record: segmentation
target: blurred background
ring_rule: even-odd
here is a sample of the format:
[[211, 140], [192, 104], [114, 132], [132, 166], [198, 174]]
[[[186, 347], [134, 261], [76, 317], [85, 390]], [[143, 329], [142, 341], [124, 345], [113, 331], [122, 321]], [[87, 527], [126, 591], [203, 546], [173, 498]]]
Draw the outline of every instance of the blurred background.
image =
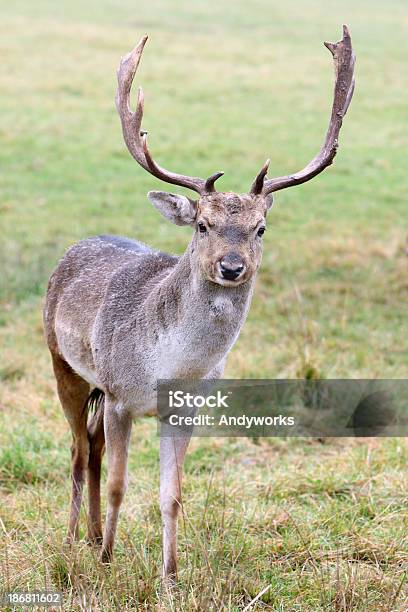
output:
[[[2, 31], [0, 77], [0, 267], [0, 495], [7, 554], [1, 558], [0, 577], [9, 587], [60, 585], [73, 605], [81, 591], [97, 606], [159, 605], [156, 590], [160, 550], [155, 423], [146, 419], [135, 426], [131, 481], [121, 531], [115, 582], [96, 568], [88, 549], [79, 548], [71, 558], [61, 549], [68, 509], [69, 485], [69, 434], [56, 396], [49, 358], [42, 335], [41, 311], [47, 280], [60, 257], [72, 242], [97, 233], [123, 234], [180, 255], [186, 247], [192, 231], [168, 224], [146, 200], [147, 190], [168, 188], [138, 167], [125, 148], [114, 103], [117, 62], [148, 32], [149, 38], [134, 86], [142, 84], [145, 92], [145, 126], [154, 158], [174, 171], [203, 176], [224, 169], [217, 189], [246, 192], [265, 159], [271, 157], [271, 177], [299, 170], [315, 155], [323, 140], [330, 116], [333, 82], [332, 58], [321, 42], [340, 40], [342, 23], [349, 24], [357, 60], [355, 94], [340, 135], [340, 148], [334, 165], [308, 184], [278, 193], [268, 220], [263, 262], [249, 319], [228, 361], [227, 378], [406, 378], [408, 364], [406, 239], [407, 235], [408, 14], [405, 1], [305, 0], [283, 4], [274, 0], [218, 2], [211, 0], [87, 1], [16, 0], [12, 3], [0, 0]], [[406, 495], [402, 487], [408, 451], [403, 440], [316, 443], [312, 441], [218, 440], [195, 440], [187, 463], [186, 498], [192, 499], [181, 545], [183, 592], [177, 606], [197, 610], [211, 604], [241, 609], [267, 585], [271, 585], [256, 605], [285, 610], [296, 604], [305, 609], [380, 609], [381, 601], [403, 610], [403, 563], [406, 558]], [[203, 546], [191, 549], [188, 529]], [[33, 554], [43, 561], [32, 568]], [[92, 575], [92, 586], [83, 576]]]

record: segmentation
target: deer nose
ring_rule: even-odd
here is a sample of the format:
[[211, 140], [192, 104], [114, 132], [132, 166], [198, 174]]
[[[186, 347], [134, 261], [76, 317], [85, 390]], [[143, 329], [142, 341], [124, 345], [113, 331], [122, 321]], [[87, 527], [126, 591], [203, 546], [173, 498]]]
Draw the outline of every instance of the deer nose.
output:
[[235, 254], [229, 254], [220, 261], [220, 271], [223, 278], [227, 280], [236, 280], [243, 272], [245, 267], [241, 257]]

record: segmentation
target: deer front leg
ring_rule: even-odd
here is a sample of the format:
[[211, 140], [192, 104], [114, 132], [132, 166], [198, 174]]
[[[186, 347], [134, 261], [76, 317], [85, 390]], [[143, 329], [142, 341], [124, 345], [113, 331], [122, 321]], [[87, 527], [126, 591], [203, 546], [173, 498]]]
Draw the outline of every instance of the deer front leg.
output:
[[182, 469], [185, 455], [190, 439], [190, 435], [186, 434], [182, 437], [161, 437], [160, 442], [160, 503], [163, 525], [163, 577], [168, 580], [175, 580], [177, 576], [177, 528], [178, 516], [181, 505], [181, 491]]
[[132, 422], [130, 414], [124, 411], [120, 405], [110, 401], [105, 397], [104, 427], [108, 466], [107, 493], [107, 512], [101, 556], [102, 562], [109, 562], [112, 557], [112, 554], [120, 507], [127, 487], [127, 472], [128, 450], [130, 438]]

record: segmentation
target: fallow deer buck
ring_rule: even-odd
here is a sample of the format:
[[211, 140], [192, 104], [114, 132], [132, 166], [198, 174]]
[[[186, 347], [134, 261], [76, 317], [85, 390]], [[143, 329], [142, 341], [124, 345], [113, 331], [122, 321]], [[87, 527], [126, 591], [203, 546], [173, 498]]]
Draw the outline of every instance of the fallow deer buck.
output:
[[[87, 473], [89, 500], [88, 535], [92, 542], [102, 542], [101, 560], [111, 559], [120, 506], [127, 486], [127, 455], [133, 417], [155, 413], [157, 379], [215, 379], [221, 377], [227, 355], [237, 338], [249, 310], [256, 274], [262, 257], [262, 239], [273, 192], [309, 181], [331, 164], [336, 153], [340, 128], [353, 94], [355, 60], [348, 28], [344, 25], [342, 41], [325, 44], [333, 54], [335, 71], [334, 99], [328, 131], [322, 149], [303, 170], [291, 175], [267, 179], [269, 159], [257, 175], [248, 194], [217, 192], [214, 185], [223, 173], [219, 171], [206, 179], [173, 173], [158, 165], [148, 149], [146, 133], [141, 129], [143, 113], [143, 92], [139, 89], [135, 113], [130, 110], [129, 101], [131, 86], [148, 36], [120, 61], [116, 102], [122, 125], [124, 139], [130, 153], [145, 170], [165, 182], [184, 187], [198, 193], [198, 199], [156, 191], [148, 192], [148, 198], [163, 216], [177, 225], [190, 225], [195, 233], [181, 258], [156, 251], [142, 243], [119, 237], [102, 235], [83, 240], [70, 248], [50, 278], [44, 314], [46, 336], [53, 363], [60, 401], [72, 431], [72, 487], [68, 539], [76, 538], [83, 487]], [[163, 522], [163, 573], [168, 579], [176, 575], [176, 543], [177, 521], [181, 498], [180, 476], [188, 438], [160, 439], [160, 504]], [[100, 497], [101, 462], [105, 444], [108, 458], [107, 509], [105, 528], [102, 536]], [[97, 404], [95, 412], [87, 419], [91, 401]]]

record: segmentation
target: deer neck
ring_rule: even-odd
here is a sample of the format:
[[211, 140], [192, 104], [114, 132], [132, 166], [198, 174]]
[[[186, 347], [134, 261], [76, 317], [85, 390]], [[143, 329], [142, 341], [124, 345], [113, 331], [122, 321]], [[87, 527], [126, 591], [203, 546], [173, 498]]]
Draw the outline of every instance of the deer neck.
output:
[[161, 329], [159, 344], [163, 352], [168, 356], [167, 365], [172, 364], [170, 377], [198, 376], [203, 377], [225, 358], [237, 338], [248, 313], [253, 292], [254, 279], [236, 287], [224, 287], [206, 279], [199, 268], [195, 255], [191, 244], [176, 266], [162, 284], [162, 296], [166, 295], [167, 309], [166, 330]]

